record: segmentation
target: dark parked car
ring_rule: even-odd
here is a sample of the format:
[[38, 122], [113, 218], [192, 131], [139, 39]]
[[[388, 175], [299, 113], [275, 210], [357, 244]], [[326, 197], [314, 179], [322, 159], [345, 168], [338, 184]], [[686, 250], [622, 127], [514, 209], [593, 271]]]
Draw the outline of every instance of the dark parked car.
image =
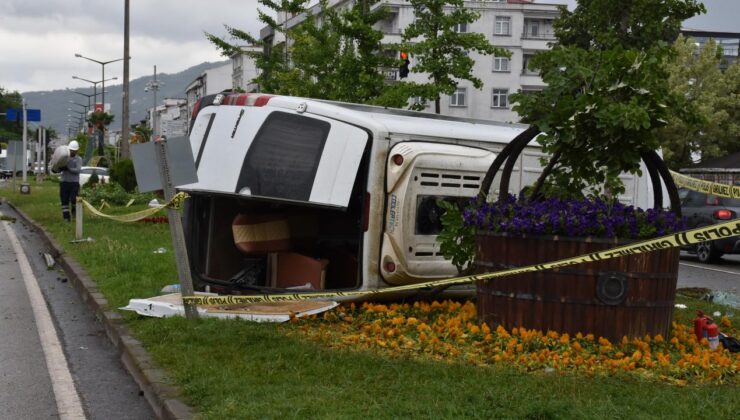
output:
[[[688, 190], [682, 189], [678, 191], [681, 199], [683, 217], [687, 218], [689, 228], [701, 227], [736, 219], [740, 213], [740, 199], [731, 199]], [[718, 260], [724, 254], [740, 254], [740, 236], [705, 242], [691, 246], [688, 251], [696, 254], [700, 262], [704, 263]]]

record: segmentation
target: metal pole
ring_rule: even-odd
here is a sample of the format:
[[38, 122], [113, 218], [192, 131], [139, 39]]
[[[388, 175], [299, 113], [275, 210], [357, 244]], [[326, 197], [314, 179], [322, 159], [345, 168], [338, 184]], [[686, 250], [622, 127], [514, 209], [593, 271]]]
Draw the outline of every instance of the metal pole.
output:
[[130, 134], [129, 113], [129, 27], [129, 0], [125, 0], [124, 9], [124, 48], [123, 79], [124, 77], [122, 95], [122, 135], [121, 142], [119, 145], [120, 154], [123, 159], [128, 159], [129, 155], [129, 138]]
[[44, 175], [47, 175], [47, 162], [46, 158], [47, 146], [47, 131], [45, 128], [43, 132], [42, 150], [43, 172]]
[[27, 173], [28, 159], [27, 146], [28, 142], [27, 137], [27, 106], [26, 101], [27, 100], [23, 99], [22, 104], [23, 120], [22, 153], [22, 179], [20, 191], [22, 194], [26, 194], [30, 193], [30, 187], [27, 180]]
[[154, 127], [153, 128], [153, 136], [156, 140], [159, 130], [157, 123], [157, 117], [158, 115], [156, 110], [158, 86], [157, 81], [157, 77], [156, 64], [154, 67], [154, 84], [153, 93], [154, 97], [153, 112], [153, 116], [152, 118]]
[[106, 64], [102, 63], [102, 77], [101, 81], [102, 85], [102, 109], [104, 113], [105, 111], [105, 69], [104, 71], [105, 65]]
[[35, 146], [34, 163], [34, 172], [36, 176], [36, 182], [39, 182], [41, 174], [40, 175], [41, 164], [40, 160], [41, 156], [41, 146], [43, 127], [39, 126], [37, 134], [37, 141]]
[[[182, 296], [193, 296], [194, 292], [190, 268], [180, 214], [176, 209], [168, 206], [167, 210], [173, 246], [175, 253], [181, 288], [181, 292]], [[157, 159], [159, 166], [160, 177], [164, 191], [165, 201], [169, 202], [175, 194], [175, 188], [171, 176], [168, 159], [166, 152], [166, 140], [155, 141], [155, 147]], [[186, 318], [191, 320], [199, 318], [196, 306], [191, 303], [185, 303], [184, 307]]]
[[75, 240], [81, 240], [83, 236], [83, 208], [82, 199], [79, 197], [77, 197], [75, 205]]

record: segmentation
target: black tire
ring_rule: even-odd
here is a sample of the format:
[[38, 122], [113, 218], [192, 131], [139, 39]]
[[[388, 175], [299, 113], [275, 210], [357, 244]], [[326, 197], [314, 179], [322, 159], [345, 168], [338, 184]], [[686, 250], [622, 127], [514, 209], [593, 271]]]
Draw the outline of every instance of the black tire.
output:
[[716, 248], [713, 241], [705, 241], [697, 244], [695, 250], [696, 254], [700, 263], [710, 263], [717, 262], [723, 254]]

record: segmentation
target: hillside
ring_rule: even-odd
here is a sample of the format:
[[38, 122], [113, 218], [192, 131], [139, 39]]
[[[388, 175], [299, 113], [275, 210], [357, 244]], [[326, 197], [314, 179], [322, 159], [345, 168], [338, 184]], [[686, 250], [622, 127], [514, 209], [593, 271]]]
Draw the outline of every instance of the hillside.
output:
[[[23, 92], [23, 97], [27, 100], [29, 109], [41, 109], [42, 118], [41, 125], [54, 128], [61, 137], [66, 136], [67, 114], [77, 114], [72, 112], [68, 108], [81, 112], [84, 108], [69, 103], [70, 100], [85, 105], [89, 102], [86, 97], [67, 90]], [[199, 74], [208, 69], [225, 65], [228, 61], [220, 62], [206, 62], [189, 68], [181, 72], [172, 74], [164, 73], [158, 73], [157, 78], [161, 85], [157, 97], [158, 102], [165, 98], [185, 98], [185, 89]], [[130, 80], [130, 123], [134, 124], [146, 118], [146, 110], [152, 106], [154, 98], [152, 92], [145, 92], [145, 85], [153, 79], [153, 75]], [[114, 122], [110, 125], [111, 130], [119, 130], [121, 126], [122, 92], [122, 83], [111, 85], [106, 85], [106, 102], [110, 104], [112, 113], [115, 117]], [[75, 90], [91, 95], [93, 91], [92, 87], [88, 89], [76, 88]]]

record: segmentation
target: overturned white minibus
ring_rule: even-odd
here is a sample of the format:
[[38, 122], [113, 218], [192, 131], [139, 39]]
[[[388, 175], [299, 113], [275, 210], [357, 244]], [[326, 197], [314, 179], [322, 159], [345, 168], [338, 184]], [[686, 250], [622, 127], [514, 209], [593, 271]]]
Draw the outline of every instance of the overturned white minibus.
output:
[[[437, 199], [460, 201], [478, 194], [483, 177], [499, 151], [527, 126], [456, 118], [416, 112], [264, 94], [221, 94], [202, 98], [195, 107], [189, 136], [199, 182], [179, 187], [190, 195], [185, 212], [185, 227], [191, 268], [196, 289], [220, 293], [243, 294], [328, 290], [361, 290], [415, 283], [457, 275], [455, 267], [441, 255], [436, 238], [441, 228]], [[517, 193], [523, 186], [533, 184], [541, 171], [539, 146], [533, 142], [521, 154], [511, 179], [510, 192]], [[651, 205], [652, 195], [647, 177], [623, 176], [627, 193], [619, 199], [646, 208]]]

